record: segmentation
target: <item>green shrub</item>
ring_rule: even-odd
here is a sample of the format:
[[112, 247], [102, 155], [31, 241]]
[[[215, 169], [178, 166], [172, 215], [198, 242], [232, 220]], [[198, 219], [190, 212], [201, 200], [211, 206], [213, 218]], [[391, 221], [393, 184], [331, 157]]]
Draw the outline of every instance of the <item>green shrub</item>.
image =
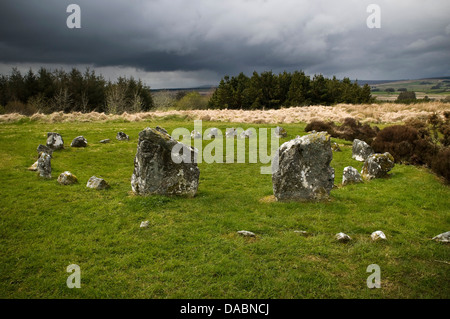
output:
[[397, 98], [397, 101], [412, 101], [416, 100], [416, 96], [415, 92], [409, 91], [403, 91], [405, 92], [401, 92]]
[[178, 101], [177, 101], [175, 105], [176, 109], [182, 110], [201, 109], [207, 109], [209, 98], [206, 96], [202, 96], [200, 93], [196, 92], [190, 92]]

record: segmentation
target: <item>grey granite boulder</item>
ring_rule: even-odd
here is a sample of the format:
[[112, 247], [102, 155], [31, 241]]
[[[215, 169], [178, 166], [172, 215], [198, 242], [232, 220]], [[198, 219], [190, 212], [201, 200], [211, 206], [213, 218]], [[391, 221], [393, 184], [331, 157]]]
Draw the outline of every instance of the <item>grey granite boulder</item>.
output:
[[353, 141], [352, 150], [352, 158], [358, 161], [364, 162], [367, 158], [369, 156], [374, 153], [372, 147], [362, 140], [356, 139]]
[[376, 231], [371, 234], [371, 239], [374, 241], [383, 240], [387, 240], [387, 238], [385, 234], [383, 233], [385, 232], [380, 231]]
[[444, 233], [442, 233], [432, 238], [432, 240], [433, 240], [446, 243], [450, 243], [450, 231]]
[[352, 167], [353, 166], [349, 166], [344, 168], [343, 173], [342, 184], [343, 186], [354, 183], [359, 183], [363, 182], [362, 178], [358, 170]]
[[71, 144], [71, 147], [75, 147], [77, 148], [82, 147], [86, 147], [88, 143], [86, 139], [82, 136], [75, 137]]
[[334, 170], [330, 165], [332, 158], [332, 153], [330, 143], [330, 136], [325, 132], [320, 132], [307, 135], [302, 137], [298, 137], [282, 144], [276, 153], [272, 162], [272, 178], [274, 194], [278, 201], [289, 200], [294, 200], [303, 201], [327, 199], [334, 184]]
[[51, 156], [45, 152], [41, 152], [39, 158], [37, 162], [37, 171], [39, 172], [39, 176], [45, 178], [50, 179], [51, 177]]
[[77, 177], [68, 171], [64, 171], [66, 172], [61, 173], [58, 178], [57, 180], [59, 184], [64, 185], [71, 185], [77, 183], [78, 181]]
[[94, 189], [100, 190], [104, 189], [109, 188], [109, 185], [104, 179], [96, 177], [97, 176], [92, 176], [88, 181], [86, 187]]
[[158, 194], [163, 195], [184, 195], [192, 198], [197, 193], [200, 171], [197, 164], [197, 149], [183, 144], [175, 140], [168, 134], [152, 128], [147, 128], [139, 133], [139, 137], [136, 156], [134, 162], [134, 171], [131, 180], [131, 184], [133, 192], [140, 195]]
[[59, 133], [49, 132], [48, 131], [47, 136], [46, 146], [52, 149], [52, 150], [56, 150], [63, 149], [64, 147], [64, 142], [62, 137]]
[[393, 156], [387, 152], [383, 154], [373, 154], [368, 157], [364, 163], [361, 173], [362, 178], [365, 180], [370, 180], [375, 178], [379, 178], [386, 177], [388, 172], [393, 168], [395, 164]]
[[100, 143], [105, 144], [110, 143], [110, 139], [104, 139], [100, 141]]
[[336, 233], [335, 238], [337, 241], [345, 243], [351, 240], [351, 237], [344, 233], [341, 232], [337, 234]]
[[116, 139], [120, 141], [127, 141], [129, 140], [129, 136], [123, 132], [118, 132], [116, 136]]

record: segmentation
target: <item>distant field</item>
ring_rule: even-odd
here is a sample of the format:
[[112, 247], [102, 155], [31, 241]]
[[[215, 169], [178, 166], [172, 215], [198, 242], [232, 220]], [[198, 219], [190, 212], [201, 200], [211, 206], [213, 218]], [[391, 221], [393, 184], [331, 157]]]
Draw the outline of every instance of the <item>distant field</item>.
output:
[[[371, 85], [372, 90], [372, 94], [379, 100], [394, 101], [397, 97], [399, 93], [398, 89], [406, 88], [408, 91], [412, 91], [416, 92], [416, 98], [423, 98], [426, 96], [431, 99], [440, 100], [450, 95], [450, 79], [424, 79], [422, 80], [410, 80], [400, 81], [378, 84]], [[389, 88], [392, 88], [396, 91], [392, 93], [385, 90]], [[373, 91], [377, 89], [381, 91]]]

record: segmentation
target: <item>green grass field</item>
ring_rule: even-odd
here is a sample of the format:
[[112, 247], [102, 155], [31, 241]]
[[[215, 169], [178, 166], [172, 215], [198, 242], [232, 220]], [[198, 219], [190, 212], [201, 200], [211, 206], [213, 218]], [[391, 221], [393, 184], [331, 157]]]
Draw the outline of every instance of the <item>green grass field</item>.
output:
[[[68, 123], [43, 124], [32, 122], [0, 125], [1, 160], [0, 165], [0, 298], [450, 298], [450, 245], [430, 241], [433, 236], [450, 230], [450, 189], [426, 169], [396, 164], [389, 178], [344, 187], [340, 186], [343, 168], [349, 164], [360, 170], [363, 164], [351, 159], [351, 142], [337, 140], [344, 152], [334, 154], [332, 165], [336, 172], [336, 188], [332, 190], [330, 201], [317, 203], [273, 202], [271, 176], [259, 174], [260, 164], [200, 164], [200, 185], [196, 198], [165, 197], [161, 196], [140, 197], [132, 195], [130, 182], [139, 131], [146, 127], [162, 126], [170, 132], [177, 127], [193, 128], [193, 122], [174, 117], [150, 122]], [[37, 145], [46, 141], [46, 133], [51, 131], [62, 134], [67, 148], [55, 152], [52, 161], [52, 180], [44, 180], [26, 169], [37, 159]], [[66, 267], [74, 263], [81, 267], [81, 289], [68, 289]], [[366, 283], [370, 263], [381, 267], [381, 289], [368, 289]], [[98, 191], [86, 188], [86, 182], [92, 175], [101, 176], [112, 186], [108, 190]], [[78, 177], [79, 184], [61, 187], [56, 180], [59, 174], [67, 169]], [[289, 135], [283, 142], [304, 134], [305, 123], [284, 125]], [[81, 134], [90, 143], [86, 149], [74, 149], [69, 146], [72, 139]], [[389, 239], [384, 242], [371, 242], [370, 233], [382, 229]], [[347, 244], [336, 243], [333, 235], [343, 231], [354, 239]], [[249, 127], [250, 125], [204, 122], [204, 127]], [[119, 130], [130, 135], [130, 142], [119, 142], [114, 138]], [[236, 234], [240, 229], [257, 233], [257, 238], [246, 238]], [[146, 220], [150, 222], [149, 228], [139, 228], [140, 222]], [[308, 231], [312, 236], [302, 237], [295, 230]], [[98, 141], [109, 137], [112, 143], [103, 145]], [[255, 128], [275, 126], [251, 125]]]

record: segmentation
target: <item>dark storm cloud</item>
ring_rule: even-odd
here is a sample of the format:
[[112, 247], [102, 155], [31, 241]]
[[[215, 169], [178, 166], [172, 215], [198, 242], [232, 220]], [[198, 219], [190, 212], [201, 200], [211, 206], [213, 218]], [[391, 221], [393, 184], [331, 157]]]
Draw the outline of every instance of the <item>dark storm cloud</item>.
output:
[[[310, 1], [299, 0], [267, 1], [256, 0], [238, 1], [189, 0], [153, 1], [94, 1], [80, 0], [64, 1], [48, 0], [32, 1], [17, 0], [0, 2], [0, 63], [11, 65], [18, 63], [76, 65], [90, 65], [107, 68], [135, 68], [144, 72], [186, 72], [207, 71], [219, 75], [268, 70], [279, 71], [301, 69], [311, 73], [374, 79], [436, 76], [450, 74], [450, 22], [446, 14], [450, 11], [450, 3], [444, 0], [424, 2], [418, 0], [378, 1], [374, 0]], [[381, 29], [370, 29], [366, 27], [367, 6], [375, 1], [381, 8]], [[66, 8], [71, 3], [77, 3], [81, 8], [81, 29], [68, 29]]]

